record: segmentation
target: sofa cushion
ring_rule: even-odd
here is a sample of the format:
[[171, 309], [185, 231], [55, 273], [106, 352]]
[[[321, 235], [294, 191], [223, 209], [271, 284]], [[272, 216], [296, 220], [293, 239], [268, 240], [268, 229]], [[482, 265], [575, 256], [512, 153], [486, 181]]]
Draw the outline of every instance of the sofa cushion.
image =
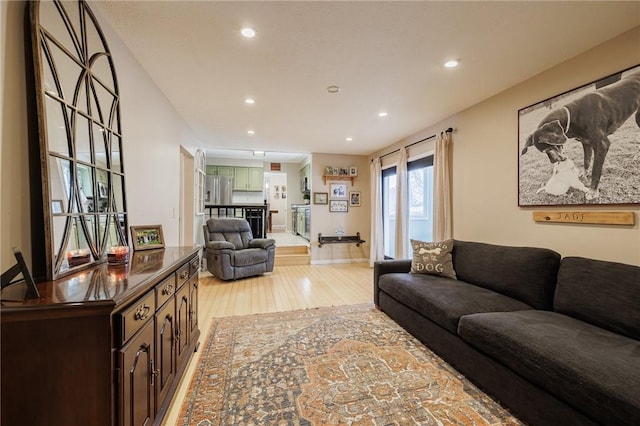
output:
[[379, 282], [379, 288], [391, 297], [414, 310], [453, 333], [456, 333], [460, 317], [471, 313], [520, 310], [532, 308], [524, 303], [492, 291], [460, 281], [433, 275], [396, 273], [381, 275]]
[[267, 262], [268, 252], [265, 250], [258, 248], [247, 248], [249, 249], [238, 250], [233, 253], [233, 266], [238, 267], [244, 266], [248, 266]]
[[635, 339], [640, 341], [640, 267], [618, 263], [594, 260], [577, 257], [567, 257], [562, 260], [558, 276], [558, 281], [554, 299], [554, 310]]
[[411, 273], [416, 273], [438, 275], [450, 278], [457, 278], [453, 268], [451, 252], [453, 247], [453, 239], [439, 242], [425, 242], [411, 239], [413, 254], [411, 268]]
[[522, 311], [512, 312], [475, 314], [462, 317], [459, 323], [458, 334], [465, 341], [480, 351], [502, 363], [521, 376], [568, 403], [603, 424], [635, 424], [640, 420], [640, 342], [558, 313], [545, 311]]
[[476, 242], [468, 242], [455, 240], [453, 251], [453, 264], [458, 279], [473, 284], [481, 286], [519, 300], [538, 309], [551, 309], [555, 284], [561, 256], [554, 251], [542, 248], [502, 246]]

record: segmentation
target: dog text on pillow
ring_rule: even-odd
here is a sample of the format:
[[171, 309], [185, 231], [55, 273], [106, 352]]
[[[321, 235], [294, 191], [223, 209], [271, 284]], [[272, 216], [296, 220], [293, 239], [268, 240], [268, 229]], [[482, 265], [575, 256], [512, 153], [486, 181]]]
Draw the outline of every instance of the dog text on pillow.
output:
[[439, 242], [424, 242], [412, 239], [411, 243], [413, 251], [413, 256], [411, 266], [411, 273], [439, 275], [441, 276], [455, 279], [456, 275], [453, 268], [451, 251], [453, 247], [453, 240], [451, 239]]

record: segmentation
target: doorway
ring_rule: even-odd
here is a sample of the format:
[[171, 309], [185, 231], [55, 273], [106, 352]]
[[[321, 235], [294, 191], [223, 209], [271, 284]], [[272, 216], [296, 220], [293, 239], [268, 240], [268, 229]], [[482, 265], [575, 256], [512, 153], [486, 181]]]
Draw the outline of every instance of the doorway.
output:
[[179, 211], [179, 246], [192, 246], [195, 244], [194, 235], [195, 200], [194, 185], [194, 156], [181, 146], [180, 151], [180, 188]]
[[265, 181], [266, 197], [268, 205], [268, 213], [271, 219], [269, 232], [274, 233], [287, 232], [288, 199], [289, 189], [287, 186], [287, 172], [265, 172], [264, 177]]

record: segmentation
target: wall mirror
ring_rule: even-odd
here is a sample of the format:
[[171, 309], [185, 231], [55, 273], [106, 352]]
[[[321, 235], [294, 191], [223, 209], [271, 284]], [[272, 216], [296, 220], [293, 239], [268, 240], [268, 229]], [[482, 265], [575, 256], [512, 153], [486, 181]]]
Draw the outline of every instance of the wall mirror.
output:
[[46, 278], [51, 280], [105, 261], [107, 248], [118, 245], [128, 245], [125, 179], [122, 161], [122, 135], [120, 119], [120, 97], [113, 59], [105, 38], [93, 13], [85, 1], [34, 1], [29, 4], [40, 158], [44, 220], [44, 243]]

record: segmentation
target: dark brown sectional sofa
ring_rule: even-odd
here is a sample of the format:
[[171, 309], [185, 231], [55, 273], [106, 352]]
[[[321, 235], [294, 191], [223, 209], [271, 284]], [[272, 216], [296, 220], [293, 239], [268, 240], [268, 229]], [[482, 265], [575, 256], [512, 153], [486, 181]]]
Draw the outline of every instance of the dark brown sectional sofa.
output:
[[640, 267], [575, 257], [561, 258], [560, 254], [544, 248], [512, 247], [455, 240], [452, 255], [457, 279], [410, 273], [411, 260], [376, 261], [374, 268], [374, 303], [379, 308], [472, 381], [503, 404], [522, 420], [532, 425], [640, 425]]

